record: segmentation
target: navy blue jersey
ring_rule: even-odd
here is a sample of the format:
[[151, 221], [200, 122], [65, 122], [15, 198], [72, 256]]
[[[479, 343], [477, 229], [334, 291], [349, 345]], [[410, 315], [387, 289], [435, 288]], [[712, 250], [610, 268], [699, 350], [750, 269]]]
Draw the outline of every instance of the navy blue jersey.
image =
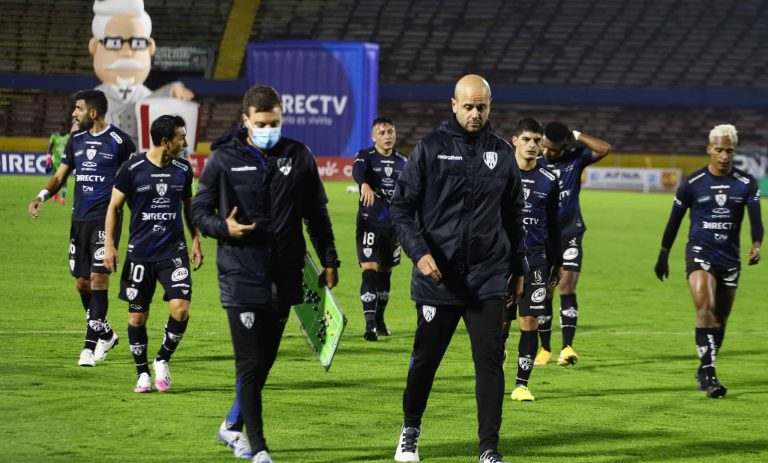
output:
[[353, 177], [359, 186], [366, 182], [379, 196], [369, 208], [360, 204], [358, 212], [358, 222], [365, 221], [367, 226], [378, 227], [391, 227], [390, 207], [391, 199], [394, 193], [396, 182], [403, 170], [407, 159], [404, 155], [396, 151], [390, 156], [384, 156], [377, 151], [374, 146], [358, 152], [353, 165]]
[[545, 163], [540, 158], [534, 168], [530, 170], [520, 170], [524, 196], [523, 222], [527, 233], [525, 238], [526, 254], [531, 265], [544, 261], [548, 258], [555, 263], [559, 254], [558, 250], [552, 248], [553, 243], [560, 243], [560, 236], [558, 224], [559, 200], [559, 182], [554, 173], [545, 167]]
[[127, 255], [135, 262], [156, 262], [188, 254], [183, 226], [183, 201], [192, 196], [192, 170], [188, 161], [181, 159], [174, 159], [164, 167], [159, 167], [150, 162], [144, 154], [131, 159], [118, 173], [115, 182], [115, 188], [125, 194], [128, 205], [131, 210], [131, 217]]
[[116, 173], [120, 167], [136, 150], [134, 143], [128, 135], [111, 124], [103, 131], [94, 135], [87, 131], [81, 131], [70, 136], [63, 153], [61, 162], [75, 170], [75, 178], [76, 182], [72, 215], [72, 221], [93, 221], [105, 218], [110, 199]]
[[673, 209], [684, 214], [686, 209], [690, 209], [690, 227], [686, 255], [687, 259], [700, 258], [712, 264], [734, 267], [739, 265], [740, 230], [745, 208], [755, 203], [759, 206], [760, 196], [757, 183], [753, 177], [745, 172], [734, 168], [730, 174], [725, 176], [715, 176], [709, 170], [707, 166], [691, 174], [680, 184], [674, 200]]
[[560, 209], [560, 222], [562, 235], [567, 236], [582, 233], [586, 230], [581, 213], [579, 199], [582, 172], [586, 167], [594, 162], [593, 151], [585, 146], [580, 146], [573, 148], [566, 148], [562, 155], [556, 159], [552, 160], [543, 159], [546, 166], [555, 173], [559, 179], [560, 195], [561, 204]]

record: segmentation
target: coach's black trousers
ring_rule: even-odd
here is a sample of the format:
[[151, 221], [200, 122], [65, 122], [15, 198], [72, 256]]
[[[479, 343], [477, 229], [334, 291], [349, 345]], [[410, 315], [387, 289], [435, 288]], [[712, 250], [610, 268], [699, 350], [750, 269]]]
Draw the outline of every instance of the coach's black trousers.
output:
[[267, 449], [263, 431], [262, 408], [262, 391], [269, 372], [275, 360], [289, 313], [290, 307], [272, 304], [250, 308], [227, 309], [229, 323], [236, 363], [236, 374], [240, 381], [240, 409], [250, 443], [254, 453]]
[[503, 350], [502, 324], [505, 301], [500, 299], [481, 301], [465, 307], [428, 306], [417, 305], [418, 319], [403, 405], [406, 426], [420, 426], [436, 372], [458, 324], [459, 320], [463, 317], [470, 336], [471, 346], [475, 369], [476, 395], [480, 452], [490, 449], [496, 450], [498, 442], [502, 416], [502, 406], [504, 395]]

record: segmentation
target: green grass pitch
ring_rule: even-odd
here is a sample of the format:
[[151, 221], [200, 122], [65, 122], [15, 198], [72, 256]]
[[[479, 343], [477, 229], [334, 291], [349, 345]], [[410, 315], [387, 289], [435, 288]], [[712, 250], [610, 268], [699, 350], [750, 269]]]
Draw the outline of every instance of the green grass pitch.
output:
[[[719, 377], [730, 388], [726, 399], [710, 400], [697, 390], [693, 376], [697, 365], [693, 335], [694, 313], [684, 276], [683, 253], [687, 224], [681, 230], [671, 256], [671, 279], [660, 284], [652, 273], [672, 195], [584, 191], [582, 201], [588, 231], [585, 238], [585, 267], [578, 289], [581, 317], [574, 347], [581, 357], [576, 367], [565, 369], [552, 365], [534, 368], [530, 386], [538, 401], [529, 404], [505, 400], [500, 451], [512, 461], [541, 462], [729, 462], [768, 461], [768, 381], [765, 366], [768, 361], [768, 262], [745, 268], [718, 366]], [[171, 364], [174, 383], [171, 393], [134, 394], [135, 374], [126, 334], [127, 306], [117, 299], [117, 277], [111, 281], [109, 318], [122, 339], [118, 348], [94, 369], [76, 366], [82, 343], [84, 314], [67, 267], [69, 208], [47, 202], [38, 221], [29, 220], [25, 207], [43, 185], [43, 177], [0, 177], [0, 447], [0, 462], [228, 462], [236, 460], [214, 436], [233, 399], [234, 366], [227, 324], [218, 300], [214, 240], [204, 240], [205, 266], [193, 275], [195, 286], [189, 328]], [[336, 295], [350, 320], [330, 372], [325, 373], [303, 339], [293, 315], [264, 393], [266, 435], [276, 462], [391, 462], [402, 421], [401, 400], [417, 316], [409, 295], [410, 262], [396, 268], [387, 319], [394, 336], [372, 343], [364, 341], [354, 237], [356, 195], [345, 191], [347, 183], [326, 183], [342, 266]], [[424, 420], [420, 449], [423, 462], [477, 462], [476, 414], [473, 371], [466, 330], [460, 326], [439, 369]], [[154, 304], [149, 321], [150, 356], [158, 349], [167, 310], [161, 301]], [[514, 361], [507, 364], [507, 395], [514, 379]], [[741, 257], [746, 256], [749, 228], [745, 220]], [[509, 353], [515, 353], [518, 336], [513, 332]], [[561, 342], [556, 324], [552, 344]], [[126, 232], [119, 252], [124, 256]]]

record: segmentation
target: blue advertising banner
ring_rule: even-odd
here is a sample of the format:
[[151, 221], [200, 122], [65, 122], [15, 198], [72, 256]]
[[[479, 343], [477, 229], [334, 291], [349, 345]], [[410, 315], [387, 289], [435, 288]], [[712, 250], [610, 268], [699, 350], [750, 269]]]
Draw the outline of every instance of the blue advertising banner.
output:
[[50, 175], [45, 173], [45, 168], [47, 153], [17, 152], [0, 152], [0, 175], [10, 174], [21, 175]]
[[249, 44], [247, 52], [247, 72], [249, 85], [264, 84], [273, 86], [283, 97], [283, 135], [307, 144], [316, 156], [354, 156], [358, 150], [371, 145], [370, 126], [377, 115], [378, 91], [378, 60], [379, 48], [378, 44], [338, 41], [273, 41]]

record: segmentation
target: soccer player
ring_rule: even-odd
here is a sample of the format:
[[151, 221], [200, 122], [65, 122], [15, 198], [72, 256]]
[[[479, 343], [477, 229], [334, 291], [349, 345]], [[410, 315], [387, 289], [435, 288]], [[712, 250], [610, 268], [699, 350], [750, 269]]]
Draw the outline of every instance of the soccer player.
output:
[[[559, 282], [560, 302], [560, 321], [562, 333], [562, 349], [558, 358], [558, 364], [564, 367], [577, 363], [578, 356], [573, 348], [578, 316], [578, 307], [576, 295], [576, 287], [582, 266], [583, 253], [582, 242], [586, 229], [581, 214], [579, 199], [582, 172], [588, 165], [598, 162], [607, 156], [611, 147], [606, 141], [568, 128], [563, 122], [554, 121], [545, 125], [542, 152], [545, 163], [559, 178], [560, 196], [561, 203], [559, 216], [562, 237], [561, 241], [563, 252], [563, 267], [562, 276]], [[535, 360], [535, 365], [546, 365], [552, 357], [551, 338], [553, 292], [551, 289], [545, 302], [546, 314], [541, 318], [539, 330], [542, 346]]]
[[393, 224], [404, 249], [415, 264], [412, 274], [411, 295], [417, 306], [417, 325], [403, 400], [404, 422], [395, 455], [396, 462], [419, 462], [418, 442], [421, 432], [421, 421], [438, 367], [460, 320], [464, 319], [470, 338], [475, 371], [480, 463], [501, 463], [503, 458], [497, 451], [504, 393], [503, 352], [503, 319], [506, 305], [516, 303], [523, 290], [523, 276], [528, 272], [524, 243], [522, 184], [513, 149], [506, 141], [492, 132], [488, 120], [491, 102], [491, 90], [486, 80], [477, 75], [466, 75], [457, 82], [452, 103], [453, 114], [440, 128], [420, 140], [398, 181], [391, 207]]
[[391, 335], [384, 320], [384, 314], [389, 298], [392, 268], [400, 263], [401, 248], [392, 226], [390, 214], [390, 202], [395, 189], [395, 184], [405, 165], [407, 158], [395, 150], [396, 132], [393, 120], [385, 117], [379, 117], [374, 120], [372, 127], [372, 138], [374, 146], [358, 152], [353, 167], [353, 176], [360, 189], [360, 203], [358, 211], [356, 236], [358, 257], [362, 272], [362, 281], [360, 293], [366, 325], [364, 338], [369, 341], [376, 341], [379, 335], [387, 336]]
[[716, 126], [710, 131], [706, 150], [710, 157], [709, 164], [687, 176], [681, 183], [675, 196], [671, 214], [665, 229], [655, 271], [660, 281], [669, 276], [668, 255], [686, 211], [690, 209], [690, 226], [686, 251], [686, 273], [696, 312], [695, 342], [700, 363], [695, 377], [700, 390], [705, 391], [708, 398], [718, 398], [726, 395], [727, 388], [718, 381], [715, 368], [716, 356], [722, 345], [728, 318], [733, 305], [741, 269], [740, 256], [740, 229], [746, 207], [750, 219], [752, 240], [747, 265], [756, 265], [760, 259], [760, 248], [764, 233], [761, 217], [760, 196], [756, 180], [749, 174], [732, 166], [738, 143], [737, 129], [731, 124]]
[[[47, 150], [46, 169], [46, 173], [56, 172], [60, 166], [62, 156], [71, 132], [76, 132], [80, 130], [78, 124], [70, 119], [63, 122], [58, 131], [53, 133], [50, 138]], [[61, 187], [60, 191], [61, 195], [61, 206], [66, 205], [66, 201], [67, 183], [65, 182]], [[59, 193], [53, 195], [53, 202], [58, 202]]]
[[[339, 263], [325, 193], [313, 154], [305, 144], [281, 136], [282, 114], [282, 99], [274, 88], [256, 84], [245, 93], [242, 106], [242, 128], [226, 133], [215, 142], [199, 182], [199, 189], [192, 206], [194, 222], [204, 234], [218, 239], [217, 262], [221, 302], [227, 313], [235, 356], [239, 406], [253, 454], [253, 463], [272, 463], [264, 435], [262, 416], [262, 390], [275, 359], [291, 306], [303, 301], [302, 279], [306, 247], [302, 231], [302, 220], [306, 223], [307, 231], [323, 267], [318, 283], [332, 288], [337, 284]], [[242, 430], [242, 424], [225, 420], [229, 438]]]
[[77, 364], [89, 368], [105, 358], [107, 354], [118, 342], [118, 336], [112, 329], [107, 319], [109, 273], [104, 263], [105, 217], [115, 176], [119, 168], [136, 150], [135, 145], [125, 133], [104, 121], [108, 103], [103, 92], [96, 90], [81, 90], [74, 95], [75, 108], [72, 115], [77, 121], [82, 131], [72, 134], [65, 148], [60, 166], [28, 208], [31, 218], [37, 218], [44, 201], [60, 190], [73, 170], [77, 170], [70, 234], [69, 259], [71, 275], [76, 278], [76, 288], [86, 311], [87, 327], [84, 346]]
[[512, 400], [525, 401], [536, 400], [527, 387], [532, 370], [538, 342], [539, 317], [545, 317], [545, 301], [548, 287], [553, 288], [557, 283], [562, 267], [559, 218], [559, 187], [558, 180], [554, 173], [544, 166], [543, 160], [537, 159], [540, 153], [543, 134], [543, 127], [539, 121], [529, 118], [519, 120], [512, 142], [515, 148], [515, 155], [522, 179], [524, 197], [523, 222], [527, 233], [525, 238], [526, 254], [530, 270], [525, 277], [523, 294], [518, 304], [507, 309], [504, 328], [506, 341], [510, 328], [510, 320], [515, 318], [515, 310], [519, 310], [520, 339], [518, 349], [518, 365], [515, 386], [511, 395]]
[[110, 272], [116, 272], [118, 260], [114, 237], [126, 200], [132, 213], [126, 257], [121, 274], [121, 288], [119, 297], [129, 303], [128, 337], [137, 372], [137, 382], [134, 392], [141, 393], [151, 392], [151, 378], [147, 357], [148, 337], [146, 327], [151, 302], [158, 280], [164, 289], [164, 300], [168, 302], [170, 315], [166, 323], [163, 342], [153, 363], [156, 390], [163, 392], [170, 390], [172, 383], [168, 363], [183, 337], [188, 324], [192, 287], [190, 264], [183, 223], [182, 213], [192, 237], [191, 256], [197, 270], [203, 263], [199, 231], [191, 224], [192, 170], [190, 163], [178, 158], [186, 145], [185, 121], [179, 116], [162, 115], [153, 122], [150, 128], [153, 146], [147, 153], [133, 158], [118, 171], [106, 217], [105, 264]]

